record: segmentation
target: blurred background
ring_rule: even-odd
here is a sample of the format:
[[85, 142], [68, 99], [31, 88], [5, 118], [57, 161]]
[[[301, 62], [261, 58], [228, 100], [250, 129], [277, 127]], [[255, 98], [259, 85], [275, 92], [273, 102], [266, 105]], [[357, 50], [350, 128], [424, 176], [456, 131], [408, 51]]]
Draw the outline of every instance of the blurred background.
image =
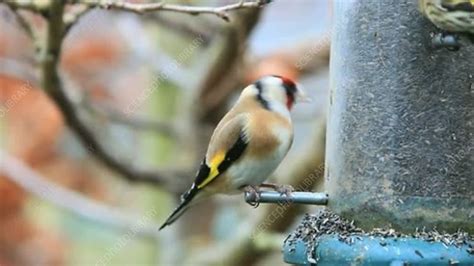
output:
[[[191, 209], [176, 224], [161, 231], [157, 229], [179, 202], [179, 195], [187, 189], [204, 154], [212, 129], [233, 103], [243, 87], [265, 74], [281, 74], [298, 80], [314, 101], [296, 106], [292, 114], [295, 127], [295, 140], [290, 153], [272, 177], [274, 182], [294, 185], [297, 190], [323, 191], [325, 115], [327, 101], [331, 14], [331, 0], [279, 0], [259, 8], [247, 8], [229, 12], [230, 23], [212, 14], [193, 15], [158, 11], [140, 15], [129, 12], [85, 7], [80, 4], [66, 5], [64, 20], [72, 20], [63, 39], [58, 72], [61, 87], [69, 101], [63, 101], [52, 92], [42, 88], [42, 51], [48, 37], [48, 24], [44, 17], [30, 10], [16, 9], [14, 4], [0, 3], [0, 235], [0, 265], [282, 265], [281, 245], [288, 234], [309, 208], [267, 204], [254, 208], [245, 203], [242, 196], [218, 196]], [[184, 5], [221, 6], [238, 2], [233, 0], [199, 1], [170, 1], [166, 2]]]

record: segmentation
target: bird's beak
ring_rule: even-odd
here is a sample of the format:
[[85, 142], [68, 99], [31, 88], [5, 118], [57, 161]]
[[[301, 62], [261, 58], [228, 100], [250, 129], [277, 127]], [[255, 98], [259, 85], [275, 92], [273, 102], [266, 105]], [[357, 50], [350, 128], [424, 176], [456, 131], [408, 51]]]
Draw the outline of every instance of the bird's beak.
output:
[[307, 95], [301, 87], [302, 86], [298, 84], [297, 89], [296, 98], [296, 102], [298, 102], [307, 103], [312, 102], [312, 99], [308, 96]]

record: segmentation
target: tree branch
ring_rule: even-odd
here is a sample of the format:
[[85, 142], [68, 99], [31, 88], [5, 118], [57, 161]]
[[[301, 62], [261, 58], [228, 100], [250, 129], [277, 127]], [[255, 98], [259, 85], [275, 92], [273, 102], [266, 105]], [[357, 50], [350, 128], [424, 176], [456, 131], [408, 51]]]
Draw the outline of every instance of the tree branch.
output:
[[44, 48], [41, 52], [42, 63], [41, 66], [41, 73], [42, 87], [45, 91], [56, 104], [61, 111], [66, 122], [82, 143], [92, 154], [110, 168], [121, 174], [131, 181], [143, 181], [158, 184], [162, 184], [171, 178], [165, 177], [173, 174], [160, 173], [140, 170], [133, 168], [132, 166], [118, 160], [111, 155], [106, 150], [81, 120], [71, 101], [67, 96], [65, 92], [57, 71], [60, 54], [64, 28], [63, 18], [64, 8], [64, 1], [51, 1], [51, 5], [49, 11], [49, 18], [46, 36], [46, 42]]
[[144, 218], [133, 216], [122, 211], [114, 207], [108, 206], [93, 200], [89, 199], [74, 191], [59, 186], [48, 180], [37, 173], [18, 159], [0, 150], [0, 168], [7, 178], [14, 182], [24, 189], [40, 198], [65, 209], [75, 214], [93, 221], [109, 226], [111, 225], [122, 230], [134, 230], [139, 235], [147, 237], [156, 237], [158, 225], [143, 224], [140, 220], [144, 220]]
[[29, 10], [36, 13], [44, 14], [47, 10], [49, 6], [49, 1], [28, 1], [8, 0], [3, 1], [14, 10], [21, 9]]
[[260, 10], [247, 10], [241, 13], [235, 21], [224, 29], [222, 34], [222, 46], [207, 72], [198, 89], [200, 105], [196, 115], [198, 120], [213, 124], [217, 124], [218, 120], [222, 117], [228, 99], [236, 88], [240, 88], [243, 74], [243, 56], [245, 52], [247, 39], [259, 20], [261, 14]]
[[10, 10], [11, 12], [15, 17], [19, 25], [24, 31], [27, 35], [32, 41], [35, 41], [35, 33], [32, 27], [31, 26], [20, 13], [18, 9], [14, 6], [10, 5], [6, 5]]
[[77, 8], [65, 14], [64, 19], [64, 25], [65, 23], [63, 35], [67, 35], [70, 30], [80, 19], [84, 15], [91, 10], [91, 8], [85, 5], [82, 6]]
[[207, 47], [211, 42], [216, 32], [216, 29], [201, 29], [199, 22], [196, 24], [193, 20], [193, 23], [186, 23], [182, 21], [175, 18], [171, 18], [162, 14], [156, 13], [152, 13], [143, 17], [144, 19], [152, 22], [155, 24], [160, 24], [164, 28], [173, 32], [174, 33], [186, 38], [193, 40], [198, 37], [203, 38], [203, 47]]
[[[169, 11], [193, 15], [206, 14], [211, 14], [221, 18], [227, 21], [231, 21], [228, 12], [234, 10], [250, 8], [259, 8], [268, 3], [269, 1], [260, 0], [256, 1], [246, 2], [242, 0], [237, 3], [227, 5], [219, 7], [209, 7], [189, 6], [170, 4], [166, 4], [165, 2], [151, 3], [132, 3], [121, 1], [88, 0], [81, 3], [84, 3], [91, 7], [96, 7], [108, 9], [115, 9], [141, 14], [158, 11]], [[82, 1], [73, 1], [80, 3]]]

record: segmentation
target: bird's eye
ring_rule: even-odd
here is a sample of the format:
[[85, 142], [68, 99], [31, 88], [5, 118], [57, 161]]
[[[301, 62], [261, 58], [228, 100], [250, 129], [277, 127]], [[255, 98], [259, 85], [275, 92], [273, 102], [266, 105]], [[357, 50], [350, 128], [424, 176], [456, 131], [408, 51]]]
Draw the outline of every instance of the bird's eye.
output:
[[297, 90], [295, 82], [294, 82], [291, 80], [286, 78], [282, 78], [283, 84], [283, 88], [284, 86], [287, 95], [290, 96], [290, 94], [293, 98], [295, 94], [296, 94]]
[[288, 93], [287, 91], [287, 108], [290, 109], [292, 108], [295, 101], [295, 94], [293, 93]]

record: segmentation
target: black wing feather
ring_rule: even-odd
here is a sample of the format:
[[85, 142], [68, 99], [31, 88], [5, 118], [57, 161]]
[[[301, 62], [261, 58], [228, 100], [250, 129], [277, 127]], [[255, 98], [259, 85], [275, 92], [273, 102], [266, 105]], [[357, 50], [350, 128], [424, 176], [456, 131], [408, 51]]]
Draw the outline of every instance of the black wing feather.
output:
[[[184, 212], [187, 208], [192, 200], [200, 190], [198, 187], [209, 175], [210, 169], [208, 165], [206, 164], [206, 160], [204, 159], [197, 174], [194, 182], [192, 186], [189, 190], [182, 194], [181, 198], [181, 202], [179, 206], [175, 209], [165, 222], [159, 229], [160, 230], [176, 221]], [[248, 145], [245, 135], [242, 131], [237, 140], [231, 148], [227, 152], [223, 161], [219, 164], [218, 169], [218, 176], [225, 172], [231, 165], [241, 157], [245, 150]]]

